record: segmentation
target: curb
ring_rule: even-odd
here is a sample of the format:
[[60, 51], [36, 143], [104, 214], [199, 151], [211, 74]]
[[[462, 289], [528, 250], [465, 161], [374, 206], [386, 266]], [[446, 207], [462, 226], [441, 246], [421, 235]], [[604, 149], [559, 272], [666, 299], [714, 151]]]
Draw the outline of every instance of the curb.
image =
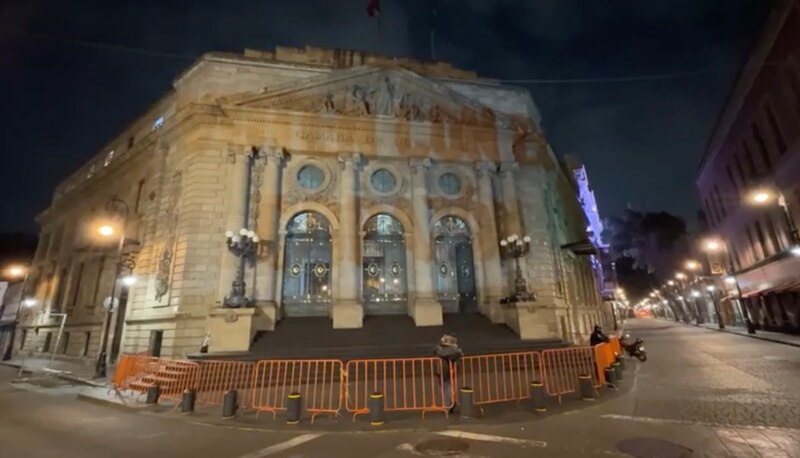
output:
[[769, 342], [779, 344], [800, 348], [800, 343], [789, 342], [769, 337], [762, 336], [757, 334], [743, 334], [738, 332], [732, 331], [725, 329], [721, 329], [703, 326], [701, 326], [683, 323], [677, 323], [685, 326], [712, 331], [745, 337]]
[[104, 407], [108, 407], [127, 412], [138, 412], [151, 406], [143, 405], [139, 406], [121, 403], [109, 400], [99, 398], [89, 395], [80, 393], [76, 395], [76, 399], [80, 401], [85, 402]]

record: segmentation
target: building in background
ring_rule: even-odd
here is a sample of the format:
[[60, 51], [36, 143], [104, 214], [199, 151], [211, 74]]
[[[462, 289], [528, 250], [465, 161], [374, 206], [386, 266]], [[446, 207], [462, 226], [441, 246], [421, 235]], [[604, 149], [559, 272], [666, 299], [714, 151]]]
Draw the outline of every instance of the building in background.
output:
[[[493, 323], [504, 323], [525, 339], [584, 340], [603, 313], [590, 258], [579, 248], [586, 238], [586, 225], [571, 177], [559, 164], [541, 132], [537, 108], [527, 90], [504, 86], [441, 62], [421, 62], [341, 50], [278, 48], [274, 51], [246, 50], [244, 54], [211, 53], [204, 55], [175, 80], [174, 89], [56, 188], [51, 205], [37, 218], [42, 232], [29, 287], [40, 307], [23, 313], [22, 329], [40, 329], [19, 345], [46, 350], [57, 323], [48, 313], [68, 313], [63, 353], [74, 356], [141, 351], [177, 357], [196, 352], [210, 333], [210, 351], [248, 351], [256, 333], [270, 333], [278, 322], [304, 317], [327, 317], [334, 329], [370, 326], [365, 317], [393, 315], [421, 326], [441, 325], [449, 314], [483, 314]], [[499, 240], [515, 235], [530, 247], [520, 261], [521, 280], [536, 294], [536, 301], [503, 301], [517, 291], [516, 267]]]
[[800, 1], [779, 1], [768, 22], [718, 120], [698, 170], [696, 185], [709, 225], [710, 238], [701, 243], [709, 254], [710, 274], [722, 278], [724, 320], [732, 323], [737, 308], [765, 330], [800, 330], [800, 242], [797, 237], [796, 222], [800, 217]]
[[587, 222], [586, 232], [588, 239], [596, 250], [595, 254], [590, 255], [590, 261], [605, 309], [606, 326], [617, 330], [620, 314], [625, 307], [626, 297], [617, 280], [614, 261], [610, 251], [610, 246], [603, 238], [604, 228], [594, 193], [590, 185], [586, 168], [575, 156], [568, 155], [565, 159], [567, 167], [570, 171], [577, 186], [579, 201]]

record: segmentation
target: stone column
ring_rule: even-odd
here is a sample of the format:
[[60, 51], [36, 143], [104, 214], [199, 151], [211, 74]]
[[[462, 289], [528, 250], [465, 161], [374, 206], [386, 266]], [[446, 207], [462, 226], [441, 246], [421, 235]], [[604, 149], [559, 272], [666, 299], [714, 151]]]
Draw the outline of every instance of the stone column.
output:
[[[222, 240], [225, 231], [237, 232], [243, 227], [244, 221], [246, 198], [245, 199], [247, 181], [249, 148], [231, 144], [229, 152], [229, 160], [226, 166], [226, 176], [228, 177], [226, 185], [227, 193], [226, 203], [228, 207], [223, 228], [223, 234], [217, 234]], [[223, 243], [220, 266], [220, 280], [218, 288], [218, 305], [223, 305], [224, 297], [230, 294], [232, 283], [235, 277], [239, 259], [229, 252], [227, 248]]]
[[414, 225], [413, 241], [415, 282], [414, 303], [412, 310], [412, 316], [417, 326], [437, 326], [443, 324], [442, 308], [436, 297], [433, 284], [433, 265], [429, 206], [427, 196], [427, 171], [431, 164], [430, 159], [411, 159], [412, 173], [411, 179], [412, 193], [412, 217]]
[[361, 262], [359, 246], [357, 180], [361, 158], [359, 154], [352, 155], [339, 155], [339, 162], [341, 166], [340, 180], [340, 209], [339, 254], [338, 259], [334, 259], [334, 267], [339, 269], [337, 289], [332, 314], [334, 328], [360, 328], [363, 323], [363, 307], [360, 301], [359, 279]]
[[496, 163], [488, 161], [480, 161], [476, 165], [478, 200], [478, 217], [481, 222], [481, 241], [485, 278], [485, 304], [481, 304], [483, 308], [483, 313], [489, 317], [492, 322], [501, 324], [504, 320], [499, 301], [503, 295], [504, 287], [502, 269], [500, 261], [499, 242], [491, 179], [496, 169]]
[[276, 303], [277, 285], [275, 284], [277, 267], [277, 256], [279, 248], [278, 226], [280, 218], [281, 170], [284, 157], [283, 148], [266, 146], [261, 149], [260, 159], [265, 161], [261, 183], [260, 196], [257, 212], [258, 216], [255, 230], [260, 239], [256, 268], [254, 288], [255, 292], [255, 305], [261, 309], [267, 321], [266, 325], [269, 330], [274, 329], [274, 324], [278, 318]]

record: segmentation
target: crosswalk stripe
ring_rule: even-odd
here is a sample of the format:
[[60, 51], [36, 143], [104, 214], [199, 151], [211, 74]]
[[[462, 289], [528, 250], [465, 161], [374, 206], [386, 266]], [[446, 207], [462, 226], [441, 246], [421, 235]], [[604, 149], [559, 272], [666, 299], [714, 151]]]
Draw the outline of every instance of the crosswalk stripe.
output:
[[503, 443], [526, 447], [534, 447], [543, 448], [547, 447], [547, 442], [543, 441], [522, 439], [502, 436], [475, 433], [452, 430], [436, 432], [435, 434], [445, 436], [458, 438], [468, 440]]
[[286, 441], [266, 447], [262, 449], [239, 457], [240, 458], [261, 458], [276, 454], [283, 451], [287, 450], [320, 437], [323, 434], [302, 434]]

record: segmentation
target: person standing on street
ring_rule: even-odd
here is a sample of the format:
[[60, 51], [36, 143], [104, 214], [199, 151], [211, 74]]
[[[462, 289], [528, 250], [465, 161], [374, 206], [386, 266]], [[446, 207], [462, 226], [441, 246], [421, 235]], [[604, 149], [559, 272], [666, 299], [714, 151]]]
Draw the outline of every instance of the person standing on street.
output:
[[435, 355], [442, 359], [442, 380], [445, 403], [452, 402], [452, 407], [448, 410], [451, 414], [455, 408], [455, 400], [453, 396], [452, 377], [453, 370], [455, 370], [455, 365], [462, 356], [464, 354], [458, 345], [456, 336], [452, 333], [446, 333], [441, 337], [440, 341], [435, 350]]

